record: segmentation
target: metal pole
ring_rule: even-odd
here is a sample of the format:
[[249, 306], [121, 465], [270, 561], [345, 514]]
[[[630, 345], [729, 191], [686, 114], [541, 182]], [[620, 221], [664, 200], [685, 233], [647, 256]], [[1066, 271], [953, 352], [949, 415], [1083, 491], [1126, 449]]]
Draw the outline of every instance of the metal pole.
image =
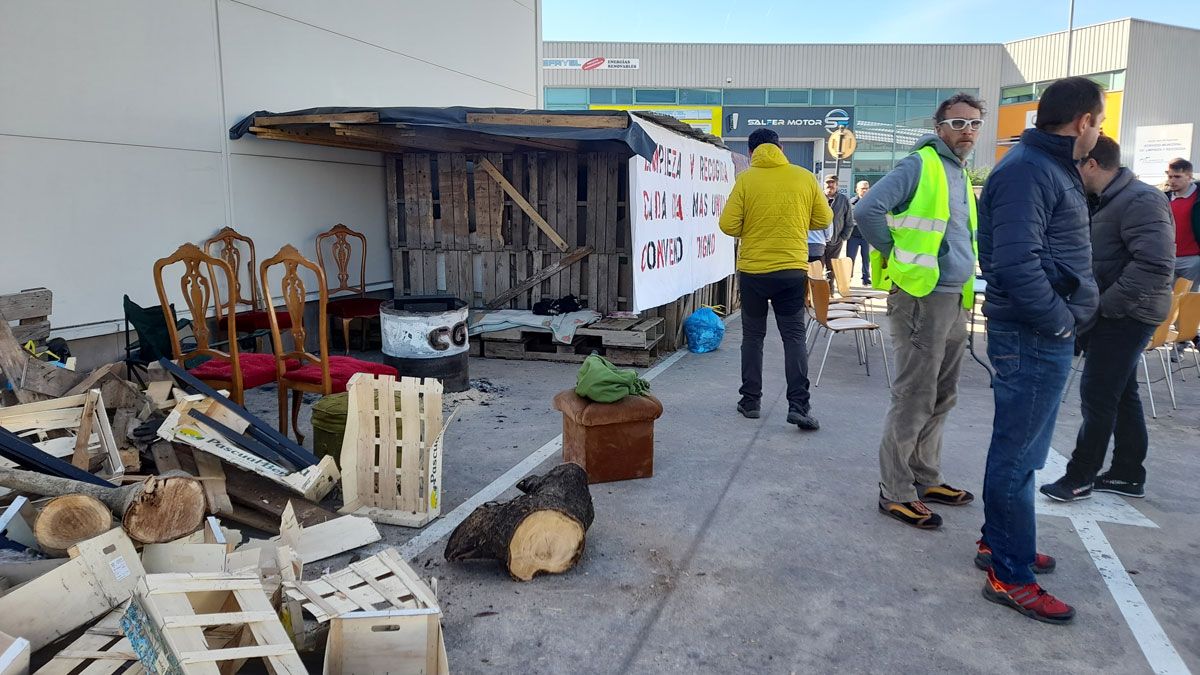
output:
[[1067, 42], [1066, 65], [1066, 77], [1070, 77], [1071, 73], [1072, 50], [1073, 42], [1073, 25], [1075, 5], [1075, 0], [1070, 0], [1069, 7], [1069, 16]]

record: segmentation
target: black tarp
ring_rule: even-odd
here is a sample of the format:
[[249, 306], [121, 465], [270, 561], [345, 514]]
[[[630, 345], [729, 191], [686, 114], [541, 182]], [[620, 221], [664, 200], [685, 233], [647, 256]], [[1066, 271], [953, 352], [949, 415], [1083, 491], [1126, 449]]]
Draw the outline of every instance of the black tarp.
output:
[[[229, 129], [229, 137], [235, 141], [245, 135], [254, 124], [255, 117], [284, 115], [289, 116], [361, 113], [379, 113], [379, 124], [403, 124], [407, 126], [451, 129], [489, 136], [576, 141], [584, 143], [609, 144], [618, 143], [648, 160], [652, 158], [656, 145], [638, 124], [630, 124], [625, 128], [584, 128], [537, 125], [491, 125], [467, 124], [468, 113], [503, 114], [606, 116], [627, 116], [626, 111], [562, 111], [528, 110], [511, 108], [429, 107], [319, 107], [285, 112], [258, 111], [246, 117]], [[638, 117], [643, 117], [683, 135], [724, 147], [718, 139], [699, 132], [673, 118], [639, 112]]]

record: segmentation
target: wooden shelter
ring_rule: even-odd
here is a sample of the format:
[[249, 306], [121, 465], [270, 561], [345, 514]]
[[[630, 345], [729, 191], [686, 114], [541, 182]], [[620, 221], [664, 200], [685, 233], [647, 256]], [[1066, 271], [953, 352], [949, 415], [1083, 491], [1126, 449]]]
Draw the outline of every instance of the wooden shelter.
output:
[[[604, 315], [629, 310], [632, 285], [628, 158], [645, 153], [648, 140], [625, 111], [581, 111], [559, 112], [453, 108], [316, 109], [280, 114], [261, 112], [248, 117], [230, 132], [234, 139], [247, 131], [260, 138], [381, 152], [385, 159], [388, 229], [396, 295], [450, 294], [468, 301], [472, 307], [531, 309], [539, 300], [575, 295], [586, 306]], [[682, 345], [682, 321], [702, 305], [723, 305], [731, 311], [737, 304], [734, 275], [641, 315], [666, 319], [666, 349]], [[634, 112], [682, 134], [720, 145], [719, 141], [669, 117]]]

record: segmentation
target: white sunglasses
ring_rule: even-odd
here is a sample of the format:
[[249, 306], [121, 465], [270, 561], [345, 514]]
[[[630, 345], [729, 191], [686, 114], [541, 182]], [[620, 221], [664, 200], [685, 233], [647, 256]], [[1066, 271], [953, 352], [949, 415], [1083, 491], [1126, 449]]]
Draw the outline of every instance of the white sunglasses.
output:
[[969, 127], [972, 130], [979, 130], [985, 122], [981, 119], [950, 118], [937, 123], [940, 125], [944, 124], [949, 126], [952, 130], [961, 131]]

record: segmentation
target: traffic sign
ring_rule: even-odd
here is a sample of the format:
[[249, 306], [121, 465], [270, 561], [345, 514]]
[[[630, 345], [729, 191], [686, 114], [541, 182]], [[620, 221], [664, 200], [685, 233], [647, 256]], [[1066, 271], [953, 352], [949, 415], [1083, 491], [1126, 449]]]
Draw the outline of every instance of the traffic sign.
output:
[[827, 142], [828, 151], [832, 157], [839, 160], [849, 158], [855, 152], [857, 145], [857, 141], [853, 132], [844, 126], [833, 132]]

